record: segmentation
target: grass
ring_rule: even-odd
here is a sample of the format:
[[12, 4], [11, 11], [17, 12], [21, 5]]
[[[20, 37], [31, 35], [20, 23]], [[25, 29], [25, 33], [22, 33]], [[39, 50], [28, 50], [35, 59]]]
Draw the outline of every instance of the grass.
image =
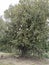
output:
[[[37, 65], [38, 64], [38, 65], [47, 65], [47, 64], [49, 65], [49, 64], [47, 63], [48, 61], [44, 61], [44, 60], [41, 61], [41, 60], [38, 60], [38, 59], [33, 59], [33, 60], [29, 58], [28, 60], [24, 58], [15, 58], [15, 55], [13, 53], [2, 53], [1, 51], [0, 56], [3, 55], [3, 57], [5, 57], [5, 59], [4, 58], [0, 59], [0, 65], [20, 65], [21, 64], [22, 65], [22, 63], [24, 63], [24, 65], [26, 65], [26, 62], [27, 62], [27, 64], [30, 64], [30, 65]], [[45, 55], [47, 57], [47, 55]], [[38, 61], [36, 62], [36, 60]], [[6, 58], [8, 58], [6, 59]], [[18, 60], [18, 62], [17, 61]], [[11, 57], [11, 58], [10, 57]], [[32, 60], [32, 61], [31, 60]], [[34, 61], [33, 60], [34, 60]], [[22, 61], [22, 62], [21, 62]], [[30, 63], [29, 63], [30, 62]], [[38, 63], [39, 62], [39, 63]]]
[[0, 65], [13, 65], [11, 64], [6, 64], [0, 63]]
[[0, 62], [0, 65], [13, 65], [15, 64], [7, 63]]

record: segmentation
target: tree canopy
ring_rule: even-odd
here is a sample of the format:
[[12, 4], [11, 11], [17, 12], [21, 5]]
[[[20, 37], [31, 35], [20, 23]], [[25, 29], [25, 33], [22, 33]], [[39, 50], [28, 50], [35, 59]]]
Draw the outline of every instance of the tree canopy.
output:
[[7, 40], [6, 45], [7, 43], [11, 46], [10, 47], [17, 49], [19, 49], [19, 51], [20, 51], [22, 55], [24, 55], [30, 51], [32, 51], [31, 54], [32, 52], [35, 56], [36, 53], [36, 55], [40, 55], [48, 51], [48, 45], [47, 41], [49, 36], [48, 33], [48, 24], [47, 20], [49, 16], [49, 4], [48, 0], [20, 0], [18, 5], [12, 6], [10, 5], [9, 9], [8, 9], [4, 12], [5, 14], [4, 15], [6, 20], [9, 21], [8, 26], [8, 28], [6, 32], [6, 40], [7, 38], [6, 42]]

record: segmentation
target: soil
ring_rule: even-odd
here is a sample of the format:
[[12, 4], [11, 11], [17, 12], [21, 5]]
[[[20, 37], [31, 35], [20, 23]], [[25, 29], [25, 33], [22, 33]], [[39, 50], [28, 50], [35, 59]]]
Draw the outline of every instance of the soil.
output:
[[[6, 56], [5, 54], [1, 54], [0, 57], [0, 64], [3, 65], [49, 65], [49, 59], [43, 59], [35, 58], [31, 58], [19, 57], [7, 56], [9, 55]], [[3, 55], [4, 55], [4, 56], [3, 57]]]

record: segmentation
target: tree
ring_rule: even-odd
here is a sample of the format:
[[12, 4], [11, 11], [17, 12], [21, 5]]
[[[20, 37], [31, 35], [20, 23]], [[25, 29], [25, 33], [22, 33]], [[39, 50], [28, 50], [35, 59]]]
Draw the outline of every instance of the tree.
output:
[[48, 0], [43, 1], [45, 0], [20, 0], [18, 5], [12, 6], [10, 6], [8, 10], [5, 11], [5, 16], [6, 20], [9, 20], [7, 21], [11, 20], [10, 21], [8, 28], [8, 39], [11, 39], [7, 42], [10, 42], [11, 45], [14, 45], [12, 46], [20, 50], [23, 56], [24, 55], [29, 51], [32, 50], [33, 54], [36, 55], [34, 54], [38, 55], [36, 54], [41, 55], [43, 53], [44, 53], [47, 51], [48, 47], [47, 38], [48, 40], [48, 24], [47, 20], [49, 15], [49, 10], [48, 5], [49, 7], [48, 3], [49, 4]]
[[4, 20], [3, 21], [2, 17], [0, 17], [0, 42], [3, 37], [5, 33], [6, 28], [6, 24]]
[[0, 52], [3, 48], [4, 50], [5, 45], [4, 42], [2, 42], [5, 35], [6, 25], [6, 24], [2, 17], [0, 17]]

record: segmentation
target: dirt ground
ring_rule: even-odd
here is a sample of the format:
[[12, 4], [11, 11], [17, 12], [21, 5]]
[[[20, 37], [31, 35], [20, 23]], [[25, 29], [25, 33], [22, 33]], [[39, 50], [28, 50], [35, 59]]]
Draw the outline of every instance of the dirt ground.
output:
[[35, 60], [31, 59], [19, 58], [3, 58], [1, 59], [0, 60], [0, 64], [7, 65], [49, 65], [49, 60], [41, 60], [37, 59]]
[[4, 57], [1, 53], [0, 58], [0, 65], [49, 65], [49, 59], [41, 59], [35, 58], [37, 59], [33, 58], [28, 58], [16, 57], [12, 57], [4, 55]]

